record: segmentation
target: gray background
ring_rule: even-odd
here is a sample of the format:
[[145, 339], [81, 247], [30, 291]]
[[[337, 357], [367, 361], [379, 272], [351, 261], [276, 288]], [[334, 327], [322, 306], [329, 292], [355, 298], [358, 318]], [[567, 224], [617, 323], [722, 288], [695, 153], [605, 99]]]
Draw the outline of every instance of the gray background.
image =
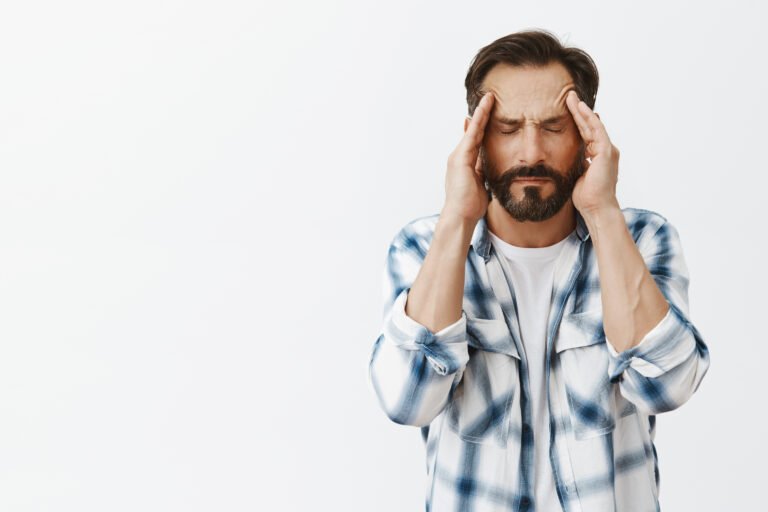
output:
[[713, 364], [698, 393], [682, 408], [657, 418], [663, 510], [752, 510], [765, 500], [765, 337], [759, 326], [766, 314], [765, 228], [766, 136], [764, 5], [756, 1], [606, 3], [586, 2], [290, 2], [166, 1], [108, 2], [75, 0], [0, 3], [0, 363], [0, 509], [9, 511], [260, 510], [421, 510], [425, 491], [424, 453], [418, 429], [392, 424], [379, 409], [367, 382], [367, 362], [381, 323], [381, 278], [387, 246], [398, 229], [412, 218], [439, 212], [443, 203], [446, 159], [463, 134], [465, 72], [476, 50], [500, 36], [523, 28], [543, 27], [592, 54], [602, 75], [596, 108], [620, 154], [619, 204], [658, 211], [678, 228], [691, 274], [691, 317], [709, 343]]

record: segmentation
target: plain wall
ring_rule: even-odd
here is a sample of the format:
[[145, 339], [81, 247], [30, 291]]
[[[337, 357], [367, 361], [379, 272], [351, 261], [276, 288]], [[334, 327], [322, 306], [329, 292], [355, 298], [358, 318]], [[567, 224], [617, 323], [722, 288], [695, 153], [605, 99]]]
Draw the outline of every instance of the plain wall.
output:
[[446, 159], [463, 134], [465, 70], [478, 49], [503, 35], [525, 28], [543, 27], [592, 54], [602, 75], [596, 108], [620, 154], [619, 204], [658, 211], [678, 228], [690, 271], [690, 315], [710, 346], [712, 366], [697, 394], [682, 409], [659, 416], [657, 434], [663, 510], [755, 510], [766, 486], [764, 425], [766, 338], [760, 326], [765, 314], [766, 131], [765, 4], [757, 2], [415, 2], [89, 1], [3, 2], [0, 12], [0, 413], [0, 511], [420, 510], [425, 496], [424, 451], [418, 429], [392, 424], [379, 408], [367, 382], [367, 364], [382, 321], [381, 275], [389, 241], [408, 220], [439, 212], [443, 202]]

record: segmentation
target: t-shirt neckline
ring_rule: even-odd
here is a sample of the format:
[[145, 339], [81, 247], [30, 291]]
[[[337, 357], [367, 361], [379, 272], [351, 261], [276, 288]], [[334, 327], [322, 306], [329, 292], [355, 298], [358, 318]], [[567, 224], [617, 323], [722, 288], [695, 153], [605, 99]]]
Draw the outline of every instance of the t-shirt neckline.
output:
[[532, 248], [516, 246], [508, 243], [493, 233], [489, 229], [489, 234], [495, 247], [504, 254], [508, 258], [512, 259], [547, 260], [556, 258], [567, 241], [573, 232], [555, 244], [549, 246]]

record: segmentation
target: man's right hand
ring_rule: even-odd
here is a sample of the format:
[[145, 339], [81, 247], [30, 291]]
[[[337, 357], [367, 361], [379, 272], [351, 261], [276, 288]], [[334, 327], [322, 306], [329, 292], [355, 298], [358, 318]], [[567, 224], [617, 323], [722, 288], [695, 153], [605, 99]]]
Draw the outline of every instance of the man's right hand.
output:
[[486, 127], [495, 99], [492, 93], [488, 92], [483, 96], [475, 110], [467, 126], [463, 137], [448, 159], [446, 178], [446, 200], [440, 216], [449, 216], [475, 223], [485, 215], [489, 203], [488, 194], [485, 188], [481, 160], [479, 155]]

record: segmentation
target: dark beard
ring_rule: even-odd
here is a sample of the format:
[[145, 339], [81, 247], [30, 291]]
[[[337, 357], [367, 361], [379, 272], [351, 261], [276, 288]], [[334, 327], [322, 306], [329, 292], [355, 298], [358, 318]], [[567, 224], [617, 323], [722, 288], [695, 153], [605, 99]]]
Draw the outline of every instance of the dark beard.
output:
[[[533, 167], [523, 166], [514, 167], [499, 175], [493, 166], [488, 162], [483, 148], [481, 148], [481, 159], [486, 187], [489, 192], [489, 201], [494, 195], [502, 207], [515, 219], [519, 221], [531, 221], [538, 222], [546, 220], [558, 213], [571, 196], [577, 180], [583, 175], [586, 170], [584, 162], [585, 148], [583, 143], [567, 173], [563, 174], [542, 163]], [[513, 180], [525, 177], [535, 177], [550, 178], [555, 186], [555, 191], [544, 200], [541, 196], [541, 186], [532, 185], [523, 187], [523, 198], [516, 201], [511, 192], [511, 185]]]

